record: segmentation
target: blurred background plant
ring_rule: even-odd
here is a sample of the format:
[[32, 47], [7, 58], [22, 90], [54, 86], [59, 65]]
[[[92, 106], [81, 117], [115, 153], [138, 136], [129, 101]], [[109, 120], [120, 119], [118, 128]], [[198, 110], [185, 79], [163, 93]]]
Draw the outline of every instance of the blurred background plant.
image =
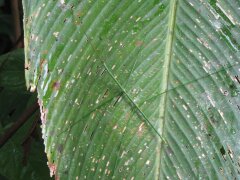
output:
[[41, 135], [41, 131], [40, 124], [41, 126], [39, 107], [37, 103], [37, 97], [36, 93], [31, 93], [26, 89], [24, 71], [24, 50], [23, 31], [22, 20], [23, 14], [21, 2], [20, 0], [0, 0], [0, 180], [9, 179], [9, 180], [30, 179], [50, 179], [49, 174], [49, 170], [47, 166], [47, 159], [44, 151], [44, 147]]

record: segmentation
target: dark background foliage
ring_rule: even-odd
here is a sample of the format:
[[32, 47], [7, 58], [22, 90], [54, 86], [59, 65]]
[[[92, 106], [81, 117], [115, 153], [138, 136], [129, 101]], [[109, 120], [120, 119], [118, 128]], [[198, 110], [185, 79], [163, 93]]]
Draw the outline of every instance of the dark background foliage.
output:
[[37, 97], [36, 93], [30, 93], [25, 86], [24, 65], [24, 50], [22, 18], [22, 6], [20, 0], [0, 0], [0, 180], [5, 179], [14, 180], [25, 179], [23, 180], [32, 179], [46, 180], [50, 179], [49, 174], [49, 170], [47, 166], [47, 159], [44, 150], [43, 141], [41, 135], [41, 124], [39, 108], [37, 102]]

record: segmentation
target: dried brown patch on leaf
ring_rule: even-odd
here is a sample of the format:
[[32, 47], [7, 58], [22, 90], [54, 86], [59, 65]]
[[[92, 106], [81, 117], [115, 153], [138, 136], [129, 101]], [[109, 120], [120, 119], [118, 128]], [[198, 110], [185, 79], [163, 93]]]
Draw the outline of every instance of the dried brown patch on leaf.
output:
[[48, 50], [43, 50], [42, 53], [43, 55], [47, 55], [48, 54]]
[[46, 123], [47, 117], [46, 119], [48, 110], [43, 107], [43, 104], [41, 100], [39, 98], [38, 103], [40, 108], [41, 116], [42, 125], [45, 125]]
[[138, 128], [137, 134], [140, 138], [142, 136], [145, 130], [145, 123], [144, 122], [140, 124]]
[[[48, 162], [48, 164], [47, 162], [50, 172], [50, 177], [51, 177], [56, 174], [56, 170], [57, 168], [55, 164], [53, 163]], [[55, 179], [59, 179], [58, 176], [55, 176]]]
[[53, 89], [55, 90], [59, 90], [60, 88], [60, 82], [59, 81], [55, 81], [52, 86]]
[[142, 46], [144, 42], [142, 41], [136, 41], [135, 44], [137, 47]]
[[25, 70], [29, 70], [30, 64], [29, 62], [26, 62], [24, 66]]
[[48, 63], [47, 62], [47, 60], [45, 59], [41, 59], [40, 62], [40, 69], [43, 69], [44, 64]]

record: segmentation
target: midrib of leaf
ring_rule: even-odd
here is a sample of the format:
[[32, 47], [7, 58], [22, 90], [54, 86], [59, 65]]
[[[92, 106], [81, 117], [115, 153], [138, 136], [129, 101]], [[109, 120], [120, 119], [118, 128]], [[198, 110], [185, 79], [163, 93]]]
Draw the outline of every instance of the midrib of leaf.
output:
[[[173, 41], [175, 25], [177, 6], [178, 0], [170, 0], [169, 8], [168, 27], [166, 41], [165, 53], [164, 60], [162, 78], [162, 82], [161, 91], [167, 93], [164, 93], [161, 99], [159, 109], [160, 107], [159, 120], [160, 120], [159, 127], [159, 131], [162, 137], [163, 137], [164, 133], [164, 127], [166, 119], [165, 116], [166, 112], [167, 100], [168, 92], [169, 78], [171, 62], [172, 57]], [[161, 141], [159, 144], [159, 150], [157, 154], [157, 160], [158, 158], [157, 165], [156, 178], [154, 179], [159, 179], [161, 170], [161, 163], [163, 147], [165, 142]]]

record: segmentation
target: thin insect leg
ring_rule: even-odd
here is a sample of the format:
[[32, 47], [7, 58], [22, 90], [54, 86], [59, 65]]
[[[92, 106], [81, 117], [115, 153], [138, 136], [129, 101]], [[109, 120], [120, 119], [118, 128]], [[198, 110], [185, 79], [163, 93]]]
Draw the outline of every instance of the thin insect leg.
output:
[[240, 85], [240, 80], [238, 76], [235, 76], [235, 78]]
[[157, 94], [145, 100], [148, 101], [149, 101], [168, 92], [171, 91], [175, 90], [181, 87], [183, 87], [187, 85], [191, 84], [195, 82], [206, 78], [210, 76], [214, 75], [227, 69], [229, 69], [236, 66], [239, 66], [239, 64], [235, 64], [231, 65], [226, 67], [227, 68], [221, 69], [219, 70], [204, 76], [198, 78], [183, 84], [177, 86], [173, 88], [169, 89], [166, 91], [160, 92], [162, 93], [157, 93]]
[[120, 99], [124, 93], [122, 91], [120, 94], [113, 105], [114, 107], [120, 100]]

